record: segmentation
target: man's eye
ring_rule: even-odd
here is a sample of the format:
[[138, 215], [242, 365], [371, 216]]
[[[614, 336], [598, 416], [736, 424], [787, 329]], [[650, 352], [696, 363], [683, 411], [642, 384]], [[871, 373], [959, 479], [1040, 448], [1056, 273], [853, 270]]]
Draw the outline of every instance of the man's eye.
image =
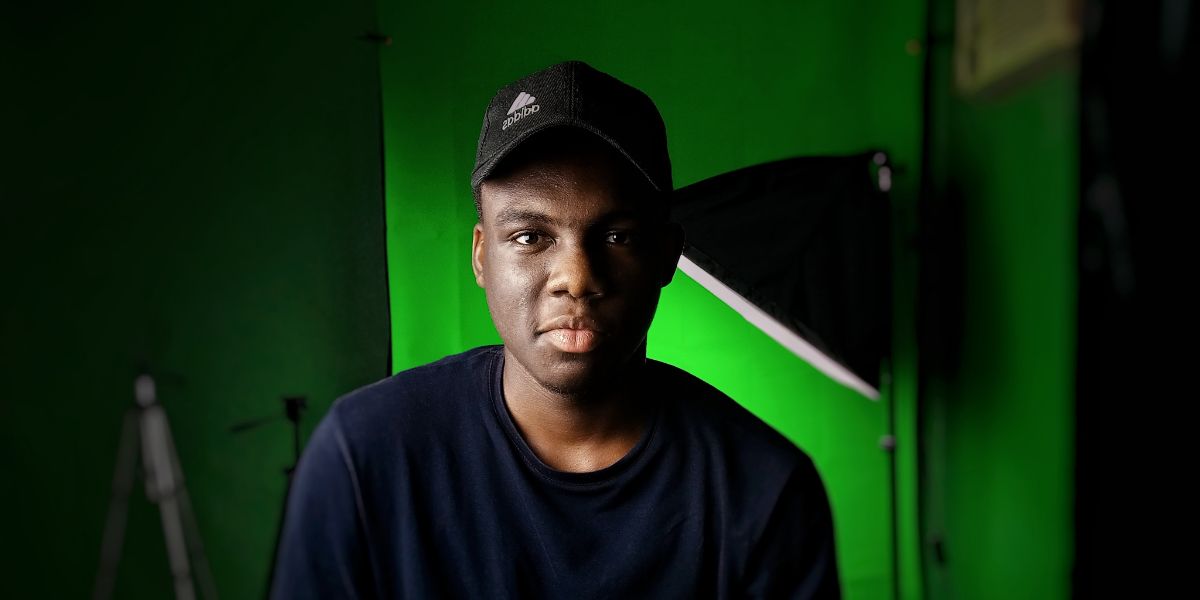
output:
[[629, 244], [633, 241], [633, 237], [631, 233], [626, 231], [611, 231], [606, 234], [606, 243], [620, 245], [625, 245]]
[[534, 232], [522, 232], [513, 237], [513, 241], [521, 245], [534, 245], [541, 241], [543, 237], [542, 234]]

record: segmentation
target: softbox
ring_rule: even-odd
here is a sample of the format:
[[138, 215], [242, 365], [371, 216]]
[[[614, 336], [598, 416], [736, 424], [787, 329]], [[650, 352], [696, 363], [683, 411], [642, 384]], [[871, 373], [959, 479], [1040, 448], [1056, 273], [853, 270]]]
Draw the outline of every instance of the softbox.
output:
[[889, 341], [890, 307], [889, 208], [886, 191], [890, 186], [891, 170], [883, 153], [872, 152], [848, 156], [799, 157], [752, 166], [704, 180], [675, 191], [672, 216], [684, 227], [687, 241], [680, 268], [784, 346], [835, 379], [873, 399], [878, 399], [881, 361]]

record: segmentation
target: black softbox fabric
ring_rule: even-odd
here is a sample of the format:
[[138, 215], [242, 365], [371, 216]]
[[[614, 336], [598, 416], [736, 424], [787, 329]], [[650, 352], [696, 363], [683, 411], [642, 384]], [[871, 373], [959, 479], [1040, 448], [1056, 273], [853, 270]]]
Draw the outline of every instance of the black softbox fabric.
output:
[[683, 226], [687, 238], [686, 257], [875, 388], [879, 387], [881, 361], [888, 341], [890, 296], [889, 213], [887, 198], [876, 182], [878, 152], [847, 156], [800, 157], [752, 166], [720, 175], [677, 190], [673, 205], [673, 217]]

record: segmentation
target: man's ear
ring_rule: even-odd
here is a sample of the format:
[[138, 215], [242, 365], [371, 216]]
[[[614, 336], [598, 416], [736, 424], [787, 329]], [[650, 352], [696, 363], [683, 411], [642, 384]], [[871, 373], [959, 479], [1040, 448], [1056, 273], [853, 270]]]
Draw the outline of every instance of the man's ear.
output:
[[477, 284], [481, 287], [486, 288], [483, 272], [483, 263], [485, 259], [485, 243], [483, 227], [481, 223], [476, 223], [473, 230], [472, 253], [472, 266]]
[[685, 235], [681, 226], [674, 222], [665, 223], [662, 239], [662, 252], [663, 270], [660, 279], [660, 287], [665, 287], [672, 281], [685, 245]]

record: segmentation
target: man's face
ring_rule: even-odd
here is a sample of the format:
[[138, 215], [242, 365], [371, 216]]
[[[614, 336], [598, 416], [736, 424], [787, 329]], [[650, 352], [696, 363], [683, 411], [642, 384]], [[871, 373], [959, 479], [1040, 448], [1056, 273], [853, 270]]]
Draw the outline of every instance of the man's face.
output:
[[475, 226], [473, 238], [473, 266], [478, 284], [485, 288], [490, 314], [509, 354], [543, 387], [563, 394], [597, 390], [615, 382], [630, 361], [641, 358], [646, 334], [663, 286], [670, 281], [681, 249], [681, 235], [649, 210], [654, 199], [636, 184], [612, 152], [592, 145], [542, 157], [484, 182], [481, 191], [481, 222]]

